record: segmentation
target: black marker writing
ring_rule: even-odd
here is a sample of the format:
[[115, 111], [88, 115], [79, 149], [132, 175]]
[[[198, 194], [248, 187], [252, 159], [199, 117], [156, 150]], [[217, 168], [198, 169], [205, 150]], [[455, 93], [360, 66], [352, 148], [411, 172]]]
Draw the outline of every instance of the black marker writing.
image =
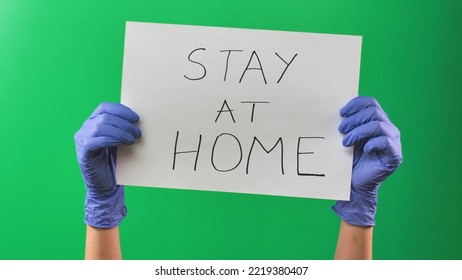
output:
[[287, 70], [290, 65], [294, 60], [295, 58], [298, 54], [296, 53], [292, 58], [288, 64], [277, 52], [275, 53], [286, 65], [286, 66], [277, 82], [278, 83], [279, 83]]
[[254, 118], [254, 113], [256, 105], [257, 104], [268, 104], [271, 102], [261, 101], [244, 101], [240, 103], [247, 104], [249, 103], [252, 104], [251, 118], [251, 122], [253, 122]]
[[192, 153], [196, 153], [196, 155], [194, 165], [194, 171], [196, 171], [197, 167], [198, 160], [199, 156], [200, 146], [201, 148], [202, 135], [199, 135], [199, 140], [197, 148], [197, 150], [191, 150], [178, 152], [177, 149], [179, 135], [179, 131], [177, 131], [175, 141], [173, 157], [173, 170], [175, 170], [176, 162], [176, 158], [178, 154]]
[[302, 139], [325, 139], [325, 137], [300, 137], [298, 138], [297, 151], [297, 174], [300, 176], [318, 176], [323, 177], [326, 175], [324, 174], [306, 173], [304, 173], [300, 172], [300, 155], [307, 154], [314, 154], [314, 152], [310, 151], [300, 152], [300, 143]]
[[258, 143], [263, 149], [268, 154], [273, 151], [278, 144], [280, 144], [281, 148], [281, 157], [280, 155], [281, 163], [281, 169], [283, 176], [284, 174], [283, 154], [283, 142], [282, 137], [280, 137], [274, 146], [268, 151], [258, 139], [257, 137], [254, 137], [253, 140], [248, 156], [246, 168], [246, 174], [249, 174], [249, 165], [251, 156], [255, 143], [258, 142]]
[[228, 70], [229, 61], [231, 53], [232, 52], [243, 52], [243, 50], [220, 50], [220, 52], [228, 52], [227, 58], [226, 61], [224, 76], [224, 81], [226, 81], [227, 74]]
[[[254, 49], [251, 53], [246, 66], [243, 70], [238, 82], [242, 83], [248, 71], [255, 70], [260, 72], [263, 79], [264, 84], [267, 84], [267, 78], [264, 71], [261, 58]], [[207, 74], [207, 69], [204, 64], [198, 61], [197, 58], [192, 59], [193, 53], [196, 57], [195, 53], [199, 51], [206, 51], [206, 48], [196, 48], [189, 53], [188, 57], [188, 61], [195, 64], [199, 65], [202, 69], [202, 75], [196, 77], [192, 77], [189, 75], [184, 75], [185, 78], [192, 81], [196, 81], [201, 80], [205, 78]], [[224, 68], [223, 82], [227, 81], [229, 72], [232, 64], [231, 61], [231, 53], [242, 53], [246, 51], [239, 49], [223, 49], [218, 52], [227, 53]], [[272, 58], [279, 60], [283, 62], [285, 66], [276, 82], [276, 83], [280, 83], [284, 76], [285, 76], [288, 69], [292, 64], [299, 53], [295, 53], [289, 61], [285, 59], [277, 52], [274, 53], [277, 58]], [[265, 62], [268, 57], [264, 57]], [[237, 57], [237, 54], [232, 56]]]
[[[238, 168], [242, 161], [244, 153], [241, 142], [237, 136], [231, 133], [220, 133], [215, 139], [211, 150], [210, 161], [213, 169], [219, 172], [229, 172]], [[281, 174], [285, 175], [284, 161], [285, 157], [284, 150], [284, 142], [282, 137], [278, 137], [276, 142], [269, 150], [263, 145], [262, 141], [255, 136], [253, 136], [251, 145], [247, 155], [247, 160], [245, 168], [245, 174], [250, 174], [251, 170], [250, 165], [253, 157], [258, 146], [269, 155], [272, 152], [278, 147], [280, 148], [280, 153], [279, 162], [281, 170]], [[325, 173], [303, 172], [301, 171], [303, 164], [301, 164], [301, 157], [315, 154], [315, 151], [301, 151], [301, 142], [304, 141], [325, 140], [325, 137], [317, 136], [312, 137], [298, 137], [296, 142], [296, 170], [293, 171], [299, 176], [308, 176], [325, 177]], [[193, 167], [194, 172], [198, 170], [198, 161], [200, 154], [202, 139], [202, 135], [199, 135], [198, 145], [196, 150], [190, 150], [178, 151], [178, 145], [180, 132], [177, 131], [175, 139], [173, 158], [173, 170], [176, 169], [177, 156], [183, 154], [194, 153], [196, 154]], [[226, 167], [221, 166], [217, 166], [217, 162], [220, 162], [220, 157], [227, 157], [238, 153], [240, 159]], [[216, 153], [217, 146], [224, 144], [231, 145], [231, 147], [221, 147], [220, 151], [227, 151], [223, 154]], [[266, 164], [266, 163], [261, 166], [254, 166], [253, 169], [263, 168]], [[263, 162], [260, 160], [253, 160], [257, 164]], [[225, 140], [226, 138], [231, 139], [231, 142]], [[227, 159], [223, 162], [230, 162]], [[233, 141], [236, 145], [233, 145]]]
[[[242, 147], [238, 138], [235, 136], [229, 133], [223, 133], [219, 135], [216, 138], [212, 148], [211, 159], [212, 167], [213, 165], [214, 169], [220, 172], [227, 172], [233, 170], [238, 167], [242, 160], [243, 155], [242, 151]], [[239, 147], [240, 158], [236, 165], [234, 167], [227, 169], [220, 169], [216, 167], [214, 158], [215, 154], [215, 148], [219, 138], [226, 135], [226, 136], [230, 136], [235, 139]]]
[[[223, 104], [220, 110], [216, 112], [218, 112], [217, 118], [216, 116], [215, 122], [217, 122], [222, 112], [228, 112], [230, 115], [234, 123], [235, 123], [235, 121], [232, 111], [234, 110], [230, 109], [230, 108], [227, 103], [225, 99], [223, 103]], [[224, 110], [222, 110], [226, 107], [228, 109]]]
[[198, 62], [191, 59], [191, 55], [195, 52], [200, 50], [204, 51], [207, 49], [203, 48], [196, 48], [198, 49], [194, 49], [188, 56], [188, 60], [193, 63], [200, 65], [203, 69], [203, 75], [201, 77], [197, 78], [191, 78], [185, 75], [184, 76], [186, 79], [191, 80], [199, 80], [203, 79], [206, 75], [207, 71], [204, 65]]
[[[256, 52], [257, 51], [253, 51], [250, 57], [249, 61], [240, 78], [239, 83], [241, 83], [244, 76], [248, 70], [257, 70], [261, 71], [262, 76], [265, 84], [267, 84], [266, 78], [264, 72], [263, 73], [263, 68], [261, 64], [261, 62]], [[258, 62], [259, 67], [249, 67], [251, 63], [254, 56], [255, 56]]]

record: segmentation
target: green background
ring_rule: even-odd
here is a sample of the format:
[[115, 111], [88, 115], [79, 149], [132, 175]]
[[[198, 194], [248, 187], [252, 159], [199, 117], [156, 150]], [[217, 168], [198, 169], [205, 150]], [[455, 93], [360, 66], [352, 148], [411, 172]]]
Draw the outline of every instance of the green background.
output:
[[[406, 0], [370, 1], [245, 0], [221, 1], [104, 1], [0, 0], [0, 114], [1, 118], [0, 205], [0, 259], [82, 259], [84, 250], [85, 228], [83, 221], [83, 206], [85, 190], [75, 156], [73, 136], [88, 115], [102, 101], [119, 101], [120, 94], [125, 20], [360, 35], [364, 36], [361, 67], [360, 95], [374, 95], [401, 131], [404, 162], [397, 172], [384, 183], [381, 189], [374, 239], [374, 257], [378, 259], [462, 259], [462, 243], [461, 123], [462, 87], [462, 1], [410, 1]], [[208, 192], [126, 187], [126, 198], [129, 214], [120, 227], [124, 259], [332, 259], [340, 221], [330, 209], [333, 201]]]

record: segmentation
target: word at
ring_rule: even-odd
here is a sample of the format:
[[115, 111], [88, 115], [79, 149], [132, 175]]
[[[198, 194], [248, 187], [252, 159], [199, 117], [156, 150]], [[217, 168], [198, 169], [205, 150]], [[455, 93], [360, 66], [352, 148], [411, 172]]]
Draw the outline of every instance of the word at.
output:
[[[223, 112], [229, 113], [230, 116], [233, 122], [236, 123], [233, 113], [232, 113], [234, 110], [230, 108], [226, 100], [224, 100], [224, 101], [221, 108], [218, 112], [218, 114], [215, 120], [215, 122], [217, 122]], [[240, 103], [245, 104], [252, 104], [250, 122], [253, 122], [254, 120], [254, 116], [256, 104], [268, 104], [271, 102], [263, 101], [243, 101]], [[226, 106], [226, 110], [225, 108]]]

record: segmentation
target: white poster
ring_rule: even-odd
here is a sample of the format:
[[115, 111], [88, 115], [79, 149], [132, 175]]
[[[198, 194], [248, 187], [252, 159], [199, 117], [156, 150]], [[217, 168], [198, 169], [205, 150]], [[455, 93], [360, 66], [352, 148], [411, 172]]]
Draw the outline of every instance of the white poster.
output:
[[127, 22], [126, 28], [121, 102], [139, 114], [142, 137], [132, 146], [119, 146], [117, 162], [117, 183], [140, 186], [317, 198], [349, 200], [352, 165], [352, 149], [341, 146], [342, 136], [337, 130], [340, 123], [339, 109], [358, 93], [361, 46], [361, 36], [258, 30], [131, 22]]

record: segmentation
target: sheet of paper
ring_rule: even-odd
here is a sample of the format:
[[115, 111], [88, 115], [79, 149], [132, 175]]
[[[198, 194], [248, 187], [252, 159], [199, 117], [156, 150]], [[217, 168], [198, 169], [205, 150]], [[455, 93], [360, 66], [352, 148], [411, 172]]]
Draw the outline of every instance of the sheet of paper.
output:
[[352, 149], [342, 147], [342, 136], [337, 129], [340, 122], [339, 109], [358, 93], [361, 44], [361, 36], [356, 36], [211, 27], [131, 22], [127, 22], [126, 28], [121, 102], [140, 114], [139, 126], [144, 134], [135, 145], [119, 147], [117, 163], [117, 183], [129, 185], [287, 196], [349, 200], [352, 162]]

